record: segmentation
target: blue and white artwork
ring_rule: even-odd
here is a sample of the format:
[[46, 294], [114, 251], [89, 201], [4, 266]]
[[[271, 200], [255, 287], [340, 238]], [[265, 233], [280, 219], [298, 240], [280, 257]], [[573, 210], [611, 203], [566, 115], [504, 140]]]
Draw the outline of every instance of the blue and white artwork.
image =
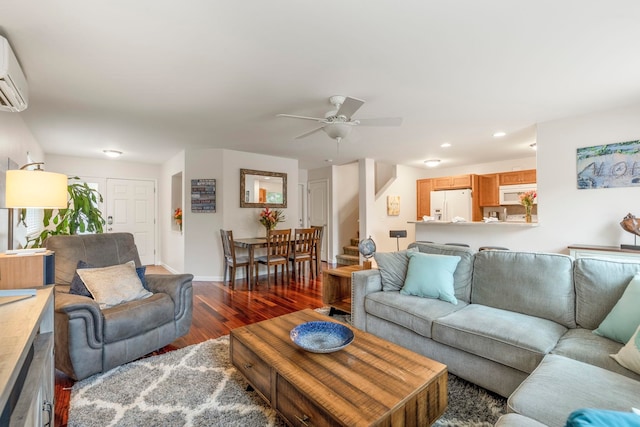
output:
[[640, 187], [640, 140], [623, 142], [582, 148], [577, 148], [577, 189], [589, 189], [623, 187]]

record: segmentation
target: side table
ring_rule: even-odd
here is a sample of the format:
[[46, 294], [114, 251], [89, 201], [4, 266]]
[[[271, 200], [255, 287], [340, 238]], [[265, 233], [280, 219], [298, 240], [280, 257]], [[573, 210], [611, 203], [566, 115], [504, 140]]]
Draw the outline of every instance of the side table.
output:
[[331, 315], [336, 309], [347, 313], [351, 313], [351, 276], [353, 272], [362, 270], [364, 268], [360, 265], [350, 265], [322, 271], [323, 273], [322, 298], [323, 304], [331, 307]]

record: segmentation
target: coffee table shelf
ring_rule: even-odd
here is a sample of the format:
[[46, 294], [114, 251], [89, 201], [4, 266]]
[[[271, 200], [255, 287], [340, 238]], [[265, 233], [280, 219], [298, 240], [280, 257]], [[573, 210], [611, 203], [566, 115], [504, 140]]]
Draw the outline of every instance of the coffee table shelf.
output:
[[268, 402], [291, 426], [429, 426], [444, 412], [447, 402], [447, 371], [444, 365], [370, 334], [353, 328], [355, 338], [352, 344], [334, 353], [310, 353], [296, 346], [289, 338], [289, 331], [299, 324], [311, 321], [331, 319], [312, 310], [304, 310], [232, 330], [230, 337], [230, 353], [232, 362], [264, 400]]

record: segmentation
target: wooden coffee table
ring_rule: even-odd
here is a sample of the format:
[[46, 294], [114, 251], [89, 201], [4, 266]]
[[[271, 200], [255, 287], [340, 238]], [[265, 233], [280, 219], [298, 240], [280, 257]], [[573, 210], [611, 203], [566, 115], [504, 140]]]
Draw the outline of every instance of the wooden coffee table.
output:
[[296, 346], [288, 336], [292, 328], [304, 322], [331, 319], [312, 310], [304, 310], [232, 330], [230, 336], [230, 354], [233, 365], [242, 373], [257, 392], [292, 426], [430, 426], [445, 410], [447, 403], [447, 369], [444, 365], [370, 334], [353, 328], [355, 339], [348, 347], [333, 353], [321, 354], [308, 352]]

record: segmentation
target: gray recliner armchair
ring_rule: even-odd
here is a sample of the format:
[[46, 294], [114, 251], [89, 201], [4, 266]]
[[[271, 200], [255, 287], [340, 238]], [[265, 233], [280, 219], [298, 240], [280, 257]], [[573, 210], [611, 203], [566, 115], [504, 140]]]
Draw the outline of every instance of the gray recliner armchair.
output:
[[126, 263], [133, 260], [138, 268], [142, 265], [131, 233], [111, 233], [105, 234], [62, 236], [52, 236], [45, 242], [47, 249], [55, 251], [55, 367], [74, 379], [79, 380], [129, 362], [169, 344], [189, 331], [192, 319], [192, 274], [159, 275], [145, 275], [147, 287], [153, 295], [143, 299], [127, 302], [102, 310], [92, 298], [69, 293], [70, 285], [75, 274], [78, 261], [83, 261], [96, 267], [104, 267]]

